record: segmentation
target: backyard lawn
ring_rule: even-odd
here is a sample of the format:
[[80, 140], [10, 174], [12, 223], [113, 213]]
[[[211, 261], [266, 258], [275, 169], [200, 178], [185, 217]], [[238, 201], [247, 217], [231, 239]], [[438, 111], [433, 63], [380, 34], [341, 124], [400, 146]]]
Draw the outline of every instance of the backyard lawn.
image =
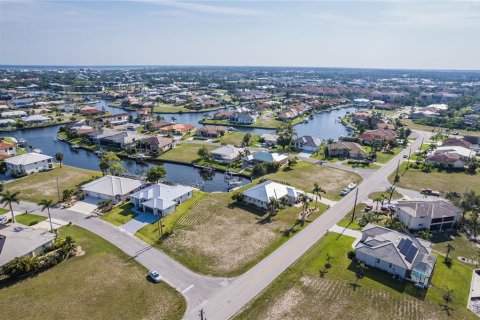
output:
[[164, 160], [176, 161], [190, 164], [191, 163], [199, 158], [198, 154], [198, 150], [204, 146], [210, 151], [211, 151], [219, 147], [217, 146], [208, 145], [189, 143], [183, 143], [166, 152], [158, 158]]
[[[368, 267], [365, 273], [365, 277], [358, 282], [359, 288], [352, 285], [356, 279], [355, 274], [359, 269], [347, 256], [355, 239], [334, 233], [329, 233], [280, 276], [239, 314], [237, 314], [236, 319], [408, 319], [476, 319], [475, 315], [466, 309], [466, 303], [472, 269], [456, 263], [450, 270], [438, 260], [433, 279], [433, 288], [428, 289], [427, 294], [408, 283], [394, 280], [388, 273]], [[445, 292], [445, 285], [453, 289], [453, 302], [449, 305], [454, 308], [450, 317], [441, 309], [442, 297]], [[331, 269], [325, 270], [327, 254], [331, 254]]]
[[[162, 223], [164, 230], [173, 230], [175, 235], [158, 244], [159, 233], [158, 224], [151, 224], [138, 231], [136, 236], [149, 243], [158, 247], [180, 262], [196, 272], [219, 276], [236, 276], [243, 273], [290, 238], [284, 234], [289, 231], [293, 234], [302, 228], [297, 223], [301, 208], [295, 207], [287, 207], [281, 211], [270, 221], [265, 213], [250, 207], [235, 205], [231, 199], [231, 193], [206, 193], [198, 192], [193, 198], [181, 204], [175, 213], [164, 218]], [[318, 204], [319, 210], [307, 218], [306, 225], [326, 210], [326, 205]]]
[[[403, 163], [400, 167], [399, 174], [400, 180], [396, 185], [402, 188], [411, 189], [419, 191], [423, 188], [427, 188], [444, 192], [451, 191], [462, 193], [468, 190], [474, 191], [478, 194], [480, 194], [480, 174], [472, 175], [462, 172], [455, 172], [449, 173], [445, 171], [439, 172], [435, 169], [429, 173], [424, 173], [419, 169], [409, 168], [406, 171], [407, 164]], [[391, 173], [388, 180], [392, 183], [395, 175], [395, 173]]]
[[63, 190], [74, 189], [82, 184], [95, 179], [101, 176], [100, 172], [63, 165], [62, 168], [57, 166], [52, 170], [44, 172], [35, 173], [11, 182], [5, 184], [5, 188], [13, 192], [20, 192], [18, 197], [22, 200], [38, 203], [42, 199], [51, 199], [58, 202], [57, 181], [58, 180], [61, 198]]
[[146, 276], [148, 271], [111, 244], [99, 237], [81, 228], [73, 226], [59, 229], [60, 236], [71, 236], [82, 248], [86, 253], [82, 256], [74, 257], [44, 272], [16, 283], [0, 282], [0, 309], [9, 311], [2, 313], [2, 319], [8, 320], [27, 319], [168, 319], [181, 319], [186, 308], [186, 302], [180, 294], [163, 282], [155, 284], [147, 280]]
[[280, 169], [278, 172], [264, 176], [262, 178], [274, 180], [281, 183], [285, 183], [305, 191], [311, 192], [314, 186], [314, 183], [318, 183], [326, 192], [325, 197], [333, 200], [340, 199], [339, 191], [344, 188], [354, 180], [357, 184], [361, 182], [361, 177], [354, 173], [338, 169], [305, 162], [299, 162], [290, 171], [288, 168]]
[[16, 222], [24, 225], [29, 226], [36, 224], [47, 219], [46, 217], [38, 215], [27, 213], [22, 213], [24, 214], [16, 215], [15, 216]]
[[116, 226], [118, 226], [122, 225], [126, 223], [136, 216], [136, 215], [137, 214], [130, 210], [134, 207], [131, 203], [126, 203], [121, 205], [114, 208], [107, 213], [102, 216], [101, 215], [101, 219], [106, 221]]
[[[219, 139], [219, 142], [223, 144], [233, 145], [237, 147], [241, 147], [243, 139], [246, 134], [241, 132], [232, 132], [225, 135]], [[251, 134], [251, 138], [249, 146], [253, 147], [257, 147], [259, 144], [258, 139], [259, 141], [260, 135], [258, 134]]]

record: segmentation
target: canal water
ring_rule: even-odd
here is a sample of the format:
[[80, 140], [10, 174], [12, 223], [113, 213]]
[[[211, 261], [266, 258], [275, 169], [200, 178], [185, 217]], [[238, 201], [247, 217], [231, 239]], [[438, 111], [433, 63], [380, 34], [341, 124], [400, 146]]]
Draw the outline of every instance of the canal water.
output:
[[[69, 144], [56, 139], [59, 126], [50, 126], [52, 127], [26, 129], [7, 132], [0, 132], [0, 136], [12, 136], [18, 139], [25, 139], [28, 145], [41, 149], [43, 153], [54, 157], [55, 153], [60, 152], [64, 153], [64, 163], [68, 165], [93, 170], [98, 170], [99, 158], [92, 152], [80, 149], [76, 151], [71, 150]], [[229, 186], [222, 172], [209, 173], [190, 166], [166, 163], [164, 165], [167, 172], [166, 180], [169, 181], [198, 187], [205, 191], [228, 191]], [[307, 123], [302, 123], [294, 126], [298, 136], [311, 135], [326, 139], [331, 138], [335, 139], [348, 133], [343, 125], [338, 121], [338, 117], [342, 117], [348, 112], [352, 112], [355, 108], [344, 108], [317, 114]], [[174, 116], [177, 122], [188, 123], [198, 126], [198, 120], [203, 119], [203, 114], [195, 113], [183, 113], [181, 114], [165, 114], [165, 119], [170, 121], [170, 117]], [[140, 175], [156, 163], [139, 164], [133, 160], [122, 160], [123, 165], [131, 174]], [[99, 109], [104, 109], [112, 113], [128, 112], [134, 114], [135, 112], [107, 106], [104, 100], [96, 104]], [[273, 132], [272, 130], [251, 128], [238, 128], [239, 131], [246, 132], [260, 133]], [[236, 186], [248, 184], [250, 180], [241, 178]]]

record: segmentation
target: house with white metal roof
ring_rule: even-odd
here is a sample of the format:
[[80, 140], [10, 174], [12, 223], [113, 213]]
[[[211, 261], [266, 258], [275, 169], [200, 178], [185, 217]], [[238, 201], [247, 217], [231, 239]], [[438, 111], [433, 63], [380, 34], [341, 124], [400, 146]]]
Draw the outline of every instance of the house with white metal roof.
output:
[[258, 163], [262, 163], [271, 162], [279, 163], [281, 167], [282, 166], [285, 165], [288, 161], [288, 156], [283, 154], [276, 153], [272, 153], [265, 151], [261, 151], [253, 154], [248, 155], [243, 158], [244, 164], [252, 166]]
[[266, 210], [272, 198], [275, 199], [280, 200], [284, 199], [288, 202], [293, 203], [297, 203], [299, 199], [300, 194], [304, 193], [290, 186], [285, 185], [272, 181], [266, 181], [247, 190], [242, 193], [243, 197], [243, 202], [257, 207]]
[[37, 123], [48, 122], [52, 120], [50, 117], [48, 117], [41, 115], [29, 115], [31, 116], [23, 117], [22, 116], [22, 121], [30, 123]]
[[138, 190], [143, 186], [143, 182], [139, 180], [116, 176], [107, 175], [98, 179], [86, 184], [81, 187], [82, 192], [87, 196], [89, 196], [106, 200], [110, 199], [114, 203], [121, 201], [126, 198], [129, 194]]
[[16, 155], [18, 156], [8, 158], [4, 160], [7, 166], [7, 170], [12, 174], [17, 175], [28, 174], [36, 172], [44, 171], [53, 169], [52, 157], [50, 156], [37, 153], [26, 153], [28, 154]]
[[177, 205], [192, 197], [194, 188], [182, 185], [169, 185], [162, 183], [158, 183], [133, 193], [130, 197], [130, 200], [134, 207], [141, 211], [163, 216], [167, 215], [175, 211]]
[[240, 159], [244, 151], [244, 149], [235, 147], [234, 146], [226, 145], [228, 146], [223, 146], [211, 151], [211, 155], [213, 156], [214, 160], [220, 163], [225, 163], [229, 164], [234, 162]]

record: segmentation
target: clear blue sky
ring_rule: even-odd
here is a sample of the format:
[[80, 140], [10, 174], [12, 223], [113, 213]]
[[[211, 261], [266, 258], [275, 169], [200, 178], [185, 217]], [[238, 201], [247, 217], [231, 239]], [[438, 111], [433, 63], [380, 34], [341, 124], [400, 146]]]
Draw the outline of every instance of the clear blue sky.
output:
[[0, 64], [95, 65], [256, 65], [342, 67], [462, 69], [480, 69], [480, 1], [301, 1], [170, 1], [164, 0], [110, 1], [8, 1], [0, 0]]

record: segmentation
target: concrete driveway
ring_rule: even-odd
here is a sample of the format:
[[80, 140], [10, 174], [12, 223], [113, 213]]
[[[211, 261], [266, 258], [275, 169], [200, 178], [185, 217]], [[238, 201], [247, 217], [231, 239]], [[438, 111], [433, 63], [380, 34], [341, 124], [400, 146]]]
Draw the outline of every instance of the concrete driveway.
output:
[[82, 214], [89, 215], [96, 209], [98, 204], [102, 199], [87, 196], [85, 199], [74, 204], [72, 207], [68, 208], [68, 210], [77, 212]]

